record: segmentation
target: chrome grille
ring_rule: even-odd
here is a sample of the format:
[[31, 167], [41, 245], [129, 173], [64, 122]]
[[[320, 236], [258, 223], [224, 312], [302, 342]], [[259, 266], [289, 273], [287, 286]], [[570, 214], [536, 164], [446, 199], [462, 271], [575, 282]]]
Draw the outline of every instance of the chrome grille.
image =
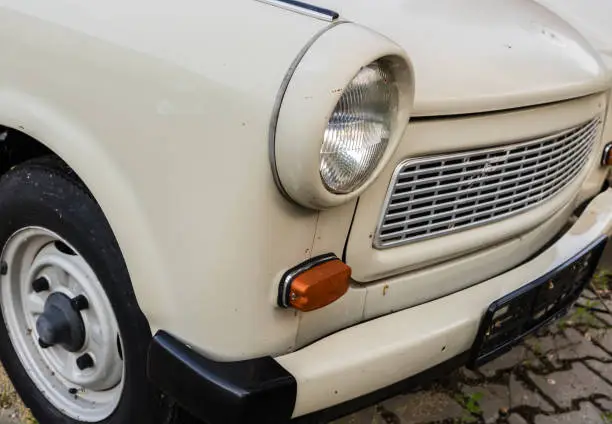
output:
[[385, 248], [446, 234], [510, 216], [534, 206], [550, 198], [570, 183], [585, 166], [600, 131], [601, 121], [598, 117], [585, 123], [561, 132], [529, 141], [492, 148], [405, 160], [396, 168], [374, 242], [376, 248]]

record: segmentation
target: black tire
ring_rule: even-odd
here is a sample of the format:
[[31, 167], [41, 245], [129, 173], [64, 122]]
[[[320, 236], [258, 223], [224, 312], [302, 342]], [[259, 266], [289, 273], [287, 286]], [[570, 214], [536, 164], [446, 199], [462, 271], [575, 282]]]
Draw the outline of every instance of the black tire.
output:
[[[88, 191], [70, 169], [54, 158], [44, 158], [24, 163], [7, 172], [0, 180], [0, 246], [4, 246], [9, 238], [18, 230], [30, 226], [43, 227], [56, 233], [72, 245], [94, 270], [108, 297], [116, 316], [123, 342], [121, 348], [125, 366], [122, 395], [117, 408], [109, 417], [99, 422], [105, 424], [148, 424], [161, 422], [163, 411], [159, 394], [149, 386], [146, 375], [146, 355], [151, 336], [149, 325], [138, 306], [125, 263], [112, 231], [100, 208]], [[36, 418], [42, 424], [78, 424], [82, 423], [65, 415], [48, 401], [30, 378], [19, 360], [9, 337], [4, 319], [0, 325], [0, 358], [17, 391]]]

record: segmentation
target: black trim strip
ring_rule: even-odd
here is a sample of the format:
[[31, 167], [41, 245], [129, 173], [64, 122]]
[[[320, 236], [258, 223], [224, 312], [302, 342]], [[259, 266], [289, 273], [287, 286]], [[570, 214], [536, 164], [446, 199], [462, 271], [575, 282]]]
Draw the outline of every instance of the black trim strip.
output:
[[357, 197], [350, 224], [345, 241], [342, 253], [342, 261], [346, 263], [346, 261], [348, 245], [354, 222], [356, 214], [360, 199], [360, 197]]
[[339, 13], [332, 10], [317, 6], [307, 3], [295, 0], [258, 0], [268, 4], [274, 5], [293, 11], [306, 14], [313, 17], [329, 21], [333, 21], [339, 18]]
[[609, 166], [607, 163], [607, 158], [611, 148], [612, 150], [612, 142], [608, 142], [604, 147], [602, 154], [601, 163], [602, 166]]
[[193, 416], [210, 423], [236, 424], [253, 423], [280, 424], [288, 422], [293, 412], [297, 391], [297, 384], [294, 377], [272, 358], [268, 357], [232, 362], [218, 362], [205, 358], [166, 332], [158, 331], [150, 344], [147, 362], [147, 373], [149, 378], [160, 390], [168, 395]]

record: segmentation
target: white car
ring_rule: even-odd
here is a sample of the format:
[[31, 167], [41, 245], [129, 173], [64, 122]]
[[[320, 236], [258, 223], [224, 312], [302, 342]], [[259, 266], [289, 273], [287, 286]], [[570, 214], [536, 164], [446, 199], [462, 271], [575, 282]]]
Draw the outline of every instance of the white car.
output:
[[607, 190], [608, 165], [612, 164], [612, 37], [609, 1], [591, 0], [578, 6], [567, 0], [377, 0], [147, 0], [0, 0], [0, 309], [0, 358], [17, 389], [40, 423], [168, 424], [179, 407], [209, 423], [283, 423], [292, 420], [327, 420], [390, 395], [420, 379], [465, 363], [474, 368], [505, 351], [528, 333], [564, 314], [587, 284], [612, 228], [612, 191]]

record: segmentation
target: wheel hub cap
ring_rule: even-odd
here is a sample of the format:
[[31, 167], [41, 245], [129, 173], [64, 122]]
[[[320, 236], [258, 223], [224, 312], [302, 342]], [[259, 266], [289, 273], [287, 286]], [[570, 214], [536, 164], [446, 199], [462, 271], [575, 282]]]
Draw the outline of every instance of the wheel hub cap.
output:
[[43, 313], [38, 318], [36, 322], [36, 329], [38, 333], [41, 347], [48, 347], [58, 345], [71, 352], [77, 352], [83, 347], [85, 340], [85, 326], [80, 311], [77, 310], [69, 297], [62, 293], [51, 293], [46, 300]]

